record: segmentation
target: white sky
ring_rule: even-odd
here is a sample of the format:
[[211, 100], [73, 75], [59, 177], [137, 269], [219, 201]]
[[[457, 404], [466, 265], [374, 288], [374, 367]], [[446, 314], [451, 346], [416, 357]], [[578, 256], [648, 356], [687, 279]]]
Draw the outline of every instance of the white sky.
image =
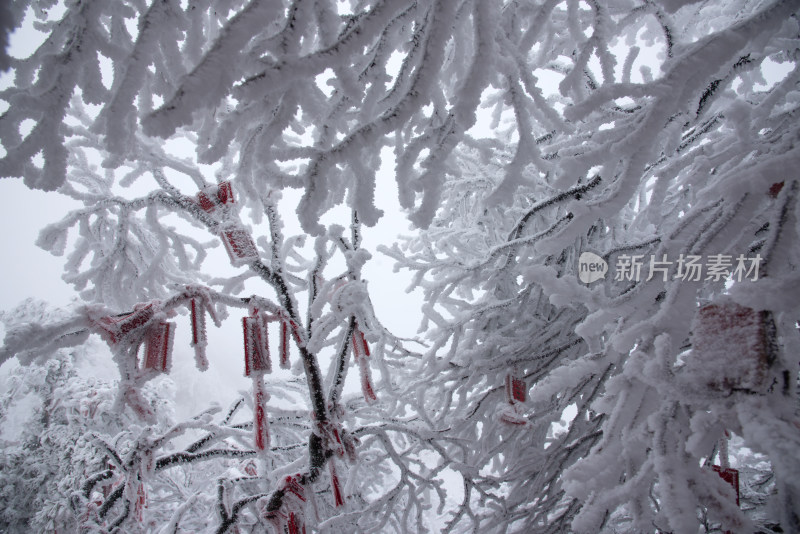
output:
[[[1, 179], [0, 185], [0, 244], [4, 259], [0, 264], [0, 311], [8, 311], [27, 298], [42, 300], [55, 307], [68, 306], [76, 297], [76, 292], [60, 278], [66, 257], [55, 257], [34, 245], [39, 232], [44, 226], [58, 221], [70, 210], [80, 207], [79, 203], [58, 193], [30, 190], [18, 179]], [[197, 371], [188, 341], [189, 324], [186, 317], [176, 317], [177, 328], [171, 377], [176, 383], [178, 418], [189, 416], [212, 400], [226, 405], [237, 397], [239, 391], [249, 389], [249, 381], [243, 377], [241, 325], [236, 311], [218, 330], [209, 322], [209, 369], [205, 374]], [[405, 292], [410, 283], [409, 273], [393, 273], [393, 260], [374, 251], [378, 243], [391, 244], [399, 233], [409, 234], [408, 223], [400, 209], [390, 161], [380, 171], [375, 203], [386, 213], [376, 228], [365, 228], [363, 246], [372, 252], [373, 257], [364, 268], [364, 278], [368, 280], [372, 301], [379, 319], [395, 334], [404, 337], [414, 337], [420, 318], [421, 297], [419, 292], [410, 295]], [[22, 32], [17, 32], [12, 40], [11, 53], [19, 58], [29, 55], [37, 41], [36, 34], [29, 28]], [[286, 236], [301, 233], [292, 205], [299, 199], [299, 192], [286, 192], [283, 210]], [[94, 359], [88, 372], [105, 377], [113, 376], [116, 372], [109, 354]], [[209, 265], [215, 271], [220, 268], [228, 272], [240, 272], [244, 269], [231, 270], [221, 246], [210, 253]], [[0, 390], [4, 389], [3, 378], [17, 363], [10, 362], [0, 369]], [[340, 210], [345, 220], [335, 221], [335, 216], [329, 222], [337, 222], [346, 228], [349, 224], [349, 211]], [[248, 283], [249, 292], [261, 291], [257, 283]], [[9, 83], [8, 74], [0, 76], [0, 86]], [[351, 372], [349, 382], [357, 382], [357, 372]], [[349, 390], [358, 391], [358, 385], [351, 384]]]
[[[55, 306], [65, 306], [76, 296], [71, 288], [60, 279], [64, 258], [55, 258], [34, 245], [39, 230], [47, 224], [57, 221], [77, 204], [59, 194], [28, 190], [19, 179], [1, 179], [0, 184], [0, 246], [5, 259], [0, 264], [0, 310], [8, 310], [27, 297], [44, 300]], [[364, 278], [368, 280], [372, 299], [379, 319], [398, 336], [413, 337], [419, 324], [421, 299], [419, 292], [409, 296], [405, 291], [411, 279], [407, 272], [393, 273], [393, 260], [374, 251], [378, 243], [392, 244], [398, 233], [410, 233], [408, 222], [400, 211], [392, 169], [392, 162], [386, 161], [378, 177], [377, 206], [386, 213], [376, 228], [365, 230], [364, 246], [374, 254], [364, 271]], [[209, 391], [229, 390], [234, 386], [247, 387], [238, 365], [225, 365], [229, 358], [241, 358], [241, 327], [237, 318], [232, 317], [221, 332], [210, 331], [209, 357], [212, 366], [211, 371], [201, 378], [195, 370], [188, 343], [183, 340], [188, 327], [184, 319], [179, 319], [174, 358], [176, 373], [193, 393], [189, 396], [201, 400], [206, 399]], [[39, 41], [34, 30], [28, 27], [12, 36], [11, 53], [19, 58], [29, 55]], [[300, 233], [292, 207], [287, 206], [299, 195], [288, 194], [284, 211], [287, 235]], [[634, 70], [634, 78], [638, 78], [639, 61], [658, 65], [658, 50], [643, 50]], [[492, 110], [482, 110], [481, 123], [488, 124]], [[9, 75], [0, 76], [0, 86], [8, 82]], [[558, 79], [545, 82], [554, 90]], [[347, 228], [350, 220], [337, 221]], [[216, 252], [225, 261], [221, 246]], [[219, 378], [229, 386], [220, 388]], [[623, 59], [619, 59], [618, 70], [622, 67]]]
[[[0, 185], [0, 244], [4, 259], [0, 264], [0, 311], [8, 311], [27, 298], [43, 300], [55, 307], [67, 306], [77, 297], [72, 287], [61, 279], [63, 265], [67, 257], [55, 257], [34, 245], [39, 231], [48, 224], [58, 221], [70, 210], [80, 207], [78, 203], [60, 194], [30, 190], [18, 179], [1, 179]], [[374, 255], [362, 273], [369, 284], [371, 298], [379, 320], [395, 334], [404, 337], [414, 337], [420, 320], [421, 297], [418, 291], [412, 295], [405, 292], [411, 281], [407, 272], [393, 273], [393, 260], [374, 251], [378, 243], [391, 244], [399, 233], [408, 234], [408, 222], [400, 211], [392, 169], [393, 164], [389, 162], [380, 171], [375, 204], [386, 213], [376, 228], [364, 229], [364, 246]], [[189, 325], [186, 317], [178, 317], [172, 377], [179, 386], [178, 416], [187, 416], [213, 399], [226, 405], [237, 396], [237, 391], [249, 388], [249, 381], [242, 377], [242, 333], [238, 315], [235, 311], [219, 331], [209, 322], [209, 371], [202, 374], [196, 370], [188, 339]], [[32, 52], [40, 39], [30, 26], [13, 34], [10, 52], [17, 57], [26, 57]], [[283, 212], [286, 236], [301, 233], [292, 203], [299, 199], [299, 193], [286, 192]], [[231, 271], [221, 245], [211, 255], [209, 263], [214, 270], [219, 267], [230, 272], [240, 272], [244, 269]], [[107, 376], [115, 371], [109, 355], [93, 362], [95, 374]], [[2, 390], [2, 378], [15, 364], [9, 363], [0, 371], [0, 390]], [[349, 226], [349, 212], [341, 210], [345, 220], [335, 221], [345, 227]], [[10, 82], [10, 75], [0, 75], [0, 88]], [[249, 283], [248, 291], [259, 291], [258, 284]], [[108, 368], [98, 368], [106, 360]], [[354, 380], [358, 373], [352, 372], [349, 376]]]

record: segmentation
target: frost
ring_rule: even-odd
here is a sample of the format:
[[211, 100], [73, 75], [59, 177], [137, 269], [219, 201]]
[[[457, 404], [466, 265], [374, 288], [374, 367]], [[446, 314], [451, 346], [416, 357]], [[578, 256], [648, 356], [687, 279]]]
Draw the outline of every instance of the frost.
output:
[[[797, 324], [799, 203], [797, 2], [584, 1], [504, 2], [201, 0], [70, 2], [34, 0], [0, 6], [0, 69], [12, 69], [13, 83], [0, 91], [0, 176], [66, 195], [80, 206], [43, 230], [37, 244], [65, 260], [64, 276], [85, 302], [59, 315], [31, 303], [9, 313], [0, 364], [15, 357], [23, 366], [15, 384], [42, 397], [40, 418], [18, 436], [33, 453], [11, 444], [3, 449], [3, 530], [72, 531], [288, 531], [599, 532], [798, 531]], [[399, 339], [384, 327], [372, 304], [374, 284], [395, 282], [365, 279], [374, 254], [361, 232], [379, 222], [383, 178], [395, 179], [399, 203], [418, 233], [380, 247], [423, 293], [421, 339]], [[177, 360], [191, 351], [200, 371], [221, 358], [254, 382], [226, 413], [213, 407], [181, 422], [170, 421], [169, 381]], [[120, 378], [115, 385], [81, 383], [59, 365], [97, 336], [107, 343]], [[44, 37], [28, 58], [10, 57], [4, 39], [18, 26], [35, 26]], [[215, 346], [208, 320], [243, 322], [234, 346]], [[733, 454], [746, 488], [739, 508], [731, 485], [721, 478]], [[724, 272], [724, 260], [758, 258], [758, 277]], [[581, 257], [609, 265], [586, 285], [580, 276]], [[699, 258], [709, 276], [686, 276], [687, 258]], [[383, 149], [395, 151], [392, 177], [381, 175]], [[642, 260], [640, 273], [620, 271], [634, 256]], [[52, 473], [22, 476], [40, 460]], [[56, 503], [45, 505], [35, 485], [44, 484]], [[765, 457], [750, 461], [744, 447]]]
[[769, 365], [774, 359], [774, 322], [770, 313], [757, 311], [728, 302], [707, 304], [700, 308], [692, 325], [692, 353], [687, 358], [686, 373], [691, 376], [695, 387], [728, 390], [732, 388], [756, 391], [763, 390]]

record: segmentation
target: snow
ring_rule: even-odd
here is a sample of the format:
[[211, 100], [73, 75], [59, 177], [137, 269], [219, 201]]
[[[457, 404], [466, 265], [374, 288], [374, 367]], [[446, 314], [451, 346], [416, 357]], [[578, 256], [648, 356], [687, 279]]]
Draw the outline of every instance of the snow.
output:
[[691, 374], [693, 383], [699, 388], [708, 387], [719, 389], [737, 388], [758, 391], [764, 388], [768, 364], [774, 357], [769, 346], [768, 331], [772, 322], [771, 316], [733, 303], [720, 302], [703, 306], [699, 311], [692, 325], [692, 354], [687, 360], [686, 372]]
[[[2, 446], [4, 500], [14, 503], [0, 512], [0, 530], [30, 520], [38, 531], [119, 528], [126, 531], [318, 529], [417, 532], [432, 524], [446, 531], [748, 531], [778, 522], [786, 532], [800, 529], [792, 504], [798, 497], [797, 350], [798, 181], [797, 112], [796, 9], [795, 3], [590, 2], [295, 2], [271, 0], [57, 3], [35, 0], [0, 8], [0, 33], [37, 18], [43, 35], [26, 54], [0, 52], [0, 68], [12, 67], [0, 92], [0, 175], [72, 200], [60, 221], [43, 205], [32, 223], [20, 217], [14, 189], [6, 189], [9, 240], [29, 224], [44, 228], [36, 243], [64, 261], [64, 278], [81, 297], [60, 311], [31, 301], [5, 314], [0, 362], [21, 362], [0, 401], [0, 418], [19, 443]], [[668, 267], [652, 276], [616, 277], [610, 268], [589, 285], [579, 281], [579, 258], [588, 251], [612, 267], [624, 256], [654, 258]], [[735, 506], [732, 489], [711, 467], [726, 464], [729, 448], [747, 486], [758, 471], [776, 480], [741, 498], [752, 504], [776, 494], [771, 510]], [[713, 275], [713, 260], [757, 255], [761, 262], [757, 280]], [[88, 380], [78, 366], [88, 351], [102, 356], [110, 381]], [[698, 258], [712, 275], [682, 280], [676, 258]], [[39, 273], [21, 288], [58, 303]], [[395, 295], [410, 282], [418, 300], [408, 313]], [[42, 464], [42, 478], [20, 476], [28, 461]], [[419, 339], [399, 333], [420, 319]], [[232, 408], [207, 407], [224, 396]], [[410, 226], [410, 236], [395, 239], [398, 227]], [[390, 262], [403, 278], [388, 276]]]

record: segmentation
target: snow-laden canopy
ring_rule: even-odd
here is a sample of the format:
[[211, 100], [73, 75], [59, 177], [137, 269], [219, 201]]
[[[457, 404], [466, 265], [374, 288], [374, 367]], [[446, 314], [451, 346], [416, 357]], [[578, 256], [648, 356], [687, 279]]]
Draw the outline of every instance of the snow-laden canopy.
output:
[[[29, 58], [0, 55], [14, 81], [0, 92], [0, 176], [70, 196], [84, 205], [43, 231], [38, 244], [58, 255], [68, 252], [65, 275], [88, 304], [62, 321], [28, 321], [10, 328], [0, 357], [36, 361], [96, 333], [109, 340], [122, 376], [116, 410], [129, 406], [154, 421], [140, 388], [168, 364], [137, 360], [139, 345], [157, 338], [153, 332], [178, 309], [191, 306], [194, 324], [241, 308], [254, 382], [249, 426], [235, 426], [230, 416], [175, 427], [156, 437], [134, 436], [130, 462], [91, 476], [78, 503], [87, 506], [99, 481], [120, 476], [126, 483], [104, 500], [95, 523], [133, 524], [142, 510], [138, 493], [159, 470], [146, 467], [148, 454], [164, 470], [173, 454], [192, 454], [213, 443], [225, 458], [239, 457], [245, 434], [255, 432], [255, 448], [245, 454], [268, 458], [244, 484], [233, 473], [218, 485], [218, 532], [240, 524], [289, 526], [317, 483], [330, 501], [308, 524], [322, 530], [356, 522], [362, 530], [418, 532], [435, 510], [448, 531], [600, 532], [604, 528], [639, 532], [766, 528], [800, 529], [797, 407], [798, 221], [798, 1], [364, 0], [36, 1], [10, 1], [0, 8], [1, 35], [32, 19], [44, 40]], [[373, 226], [382, 215], [375, 202], [379, 166], [391, 152], [400, 204], [420, 233], [383, 248], [425, 293], [422, 328], [430, 345], [423, 351], [385, 331], [373, 310], [361, 268], [373, 252], [361, 248], [361, 225]], [[772, 461], [775, 477], [773, 523], [740, 511], [724, 478], [730, 433]], [[293, 344], [303, 381], [264, 380], [268, 331]], [[300, 191], [297, 216], [313, 247], [283, 233], [281, 191]], [[222, 241], [238, 274], [212, 280], [207, 272], [208, 237]], [[304, 390], [310, 411], [280, 412], [266, 403], [270, 392]], [[208, 434], [196, 450], [166, 451], [168, 437], [199, 426]], [[343, 389], [352, 352], [363, 399], [346, 401]], [[345, 491], [338, 485], [334, 457], [354, 452]], [[328, 224], [321, 217], [342, 205], [350, 211], [347, 223]], [[246, 282], [261, 282], [260, 294], [241, 297]], [[266, 421], [273, 423], [278, 445], [267, 447]], [[203, 367], [205, 340], [194, 336], [199, 367]], [[114, 458], [114, 443], [100, 453]]]

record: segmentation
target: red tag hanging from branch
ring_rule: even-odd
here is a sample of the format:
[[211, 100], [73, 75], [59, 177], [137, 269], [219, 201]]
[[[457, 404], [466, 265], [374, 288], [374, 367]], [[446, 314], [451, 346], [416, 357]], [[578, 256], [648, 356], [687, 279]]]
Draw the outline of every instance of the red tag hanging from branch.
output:
[[505, 379], [505, 391], [506, 399], [509, 405], [503, 408], [500, 414], [500, 420], [508, 424], [521, 426], [527, 424], [527, 419], [524, 415], [524, 404], [526, 400], [527, 388], [524, 378], [517, 376], [516, 373], [508, 373]]
[[736, 497], [736, 502], [737, 506], [740, 506], [739, 471], [737, 469], [731, 468], [725, 468], [718, 465], [712, 465], [712, 470], [716, 472], [722, 479], [732, 486], [735, 491]]
[[284, 494], [288, 497], [286, 505], [305, 503], [306, 499], [305, 494], [305, 489], [302, 483], [302, 478], [299, 473], [293, 476], [286, 476], [284, 483]]
[[134, 513], [138, 522], [142, 524], [144, 517], [144, 510], [147, 506], [147, 499], [146, 492], [144, 487], [144, 483], [140, 481], [138, 487], [134, 508]]
[[334, 497], [335, 506], [339, 507], [344, 505], [344, 500], [343, 495], [338, 477], [336, 470], [334, 458], [330, 458], [328, 462], [329, 470], [331, 481], [332, 489]]
[[174, 337], [174, 323], [168, 322], [159, 322], [148, 329], [145, 345], [145, 349], [144, 368], [155, 370], [159, 372], [168, 372], [171, 366], [171, 356]]
[[[724, 467], [717, 465], [712, 465], [712, 470], [718, 474], [723, 480], [733, 487], [736, 497], [736, 505], [740, 507], [739, 473], [738, 469]], [[732, 534], [732, 531], [726, 530], [723, 534]]]
[[152, 303], [138, 304], [134, 307], [134, 312], [113, 316], [103, 317], [98, 320], [96, 324], [100, 329], [100, 335], [112, 344], [118, 343], [130, 332], [144, 325], [153, 318], [156, 310]]
[[230, 204], [234, 202], [233, 194], [230, 182], [226, 181], [218, 184], [209, 186], [197, 193], [197, 201], [201, 208], [210, 213], [215, 211], [216, 207], [220, 205]]
[[234, 202], [233, 192], [231, 185], [229, 181], [223, 181], [218, 186], [217, 193], [217, 197], [218, 201], [222, 204], [229, 204]]
[[257, 465], [252, 460], [248, 460], [244, 465], [243, 469], [246, 474], [251, 477], [256, 477], [258, 473]]
[[269, 352], [268, 325], [266, 316], [257, 309], [253, 309], [251, 316], [243, 318], [244, 347], [245, 355], [245, 376], [253, 377], [254, 413], [254, 441], [256, 449], [262, 451], [268, 447], [270, 440], [266, 409], [266, 404], [269, 397], [263, 387], [263, 374], [271, 372], [271, 361]]
[[773, 199], [777, 198], [782, 190], [784, 185], [783, 181], [774, 183], [769, 187], [768, 194]]
[[367, 342], [364, 333], [360, 330], [357, 327], [355, 331], [357, 334], [357, 340], [360, 341], [362, 348], [364, 356], [370, 357], [371, 355], [368, 343]]
[[515, 404], [516, 402], [523, 403], [526, 401], [526, 384], [524, 380], [512, 374], [508, 374], [505, 381], [506, 397], [509, 404]]
[[302, 516], [290, 511], [287, 524], [287, 530], [288, 534], [306, 534], [305, 526], [302, 520]]
[[205, 371], [208, 367], [208, 361], [206, 355], [207, 335], [204, 304], [202, 300], [197, 298], [192, 298], [190, 304], [191, 314], [192, 340], [191, 345], [194, 349], [196, 365], [200, 371]]
[[298, 474], [294, 476], [287, 476], [282, 486], [283, 496], [283, 500], [280, 509], [266, 516], [267, 521], [273, 526], [276, 532], [292, 534], [306, 534], [305, 523], [304, 519], [305, 515], [305, 505], [306, 501], [305, 490], [301, 482], [301, 475]]
[[205, 191], [200, 191], [197, 195], [197, 201], [200, 207], [207, 212], [213, 212], [216, 207], [216, 203], [212, 199]]
[[259, 258], [258, 250], [249, 232], [244, 228], [237, 225], [228, 225], [222, 230], [220, 235], [231, 262], [236, 267], [251, 263]]
[[271, 363], [268, 344], [268, 332], [266, 322], [262, 314], [255, 313], [255, 316], [243, 317], [243, 324], [245, 361], [245, 376], [249, 377], [253, 373], [259, 374], [271, 372]]
[[501, 412], [500, 416], [500, 420], [508, 424], [518, 426], [523, 426], [527, 424], [527, 420], [518, 408], [519, 405], [515, 405], [507, 407]]
[[351, 342], [355, 361], [359, 368], [361, 380], [362, 393], [366, 401], [369, 403], [376, 401], [377, 397], [374, 391], [371, 380], [371, 374], [368, 361], [369, 349], [363, 334], [356, 325], [352, 335]]
[[270, 438], [266, 405], [269, 398], [268, 392], [264, 391], [263, 381], [260, 374], [254, 377], [254, 436], [255, 448], [260, 451], [267, 449], [270, 443]]
[[726, 391], [734, 388], [761, 391], [767, 382], [769, 362], [772, 358], [771, 347], [774, 328], [770, 313], [766, 311], [759, 312], [732, 302], [722, 302], [704, 306], [699, 309], [692, 325], [692, 358], [687, 359], [686, 373], [715, 390]]

